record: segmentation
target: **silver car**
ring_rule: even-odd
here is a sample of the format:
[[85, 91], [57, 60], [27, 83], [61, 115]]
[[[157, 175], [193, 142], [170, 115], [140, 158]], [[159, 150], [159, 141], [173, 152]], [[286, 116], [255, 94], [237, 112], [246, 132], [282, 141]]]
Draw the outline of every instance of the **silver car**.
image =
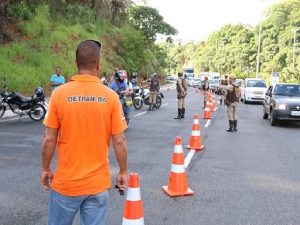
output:
[[266, 92], [264, 101], [263, 106], [263, 119], [267, 119], [270, 115], [270, 122], [272, 126], [277, 125], [279, 121], [283, 120], [287, 120], [300, 121], [300, 84], [293, 84], [279, 83], [274, 86], [270, 86]]

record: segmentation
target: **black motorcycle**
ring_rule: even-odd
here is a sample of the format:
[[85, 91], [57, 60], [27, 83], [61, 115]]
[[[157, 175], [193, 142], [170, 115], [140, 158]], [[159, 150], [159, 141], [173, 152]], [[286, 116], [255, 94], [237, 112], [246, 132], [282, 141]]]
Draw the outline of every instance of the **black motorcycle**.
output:
[[[136, 110], [140, 110], [144, 104], [146, 105], [150, 105], [149, 99], [150, 93], [149, 89], [140, 88], [135, 90], [135, 96], [133, 101], [133, 105]], [[154, 107], [158, 109], [160, 108], [162, 103], [162, 98], [163, 100], [164, 96], [160, 91], [158, 91], [156, 99], [156, 104], [154, 104]]]
[[11, 111], [15, 114], [19, 115], [21, 117], [27, 114], [31, 119], [35, 121], [39, 121], [43, 119], [45, 117], [47, 104], [46, 102], [43, 88], [40, 87], [36, 88], [35, 93], [32, 97], [26, 97], [16, 92], [7, 93], [7, 86], [5, 83], [5, 91], [1, 93], [0, 94], [0, 118], [3, 116], [8, 106]]

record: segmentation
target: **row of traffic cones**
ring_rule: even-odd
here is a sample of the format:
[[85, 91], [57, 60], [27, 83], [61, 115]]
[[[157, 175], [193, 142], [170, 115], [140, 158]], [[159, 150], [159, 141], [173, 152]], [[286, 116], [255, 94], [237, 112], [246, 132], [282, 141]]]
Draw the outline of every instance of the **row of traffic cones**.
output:
[[[184, 156], [181, 137], [177, 136], [175, 140], [174, 150], [172, 158], [172, 163], [170, 171], [168, 185], [162, 187], [163, 191], [168, 195], [172, 197], [193, 195], [194, 193], [188, 186], [187, 175], [185, 170], [184, 161]], [[143, 204], [141, 199], [139, 179], [138, 175], [135, 171], [129, 175], [129, 179], [127, 192], [125, 204], [123, 214], [123, 218], [122, 225], [144, 225], [144, 219]], [[187, 147], [188, 148], [196, 150], [201, 150], [205, 147], [202, 144], [200, 130], [199, 119], [199, 115], [195, 113], [189, 144]]]

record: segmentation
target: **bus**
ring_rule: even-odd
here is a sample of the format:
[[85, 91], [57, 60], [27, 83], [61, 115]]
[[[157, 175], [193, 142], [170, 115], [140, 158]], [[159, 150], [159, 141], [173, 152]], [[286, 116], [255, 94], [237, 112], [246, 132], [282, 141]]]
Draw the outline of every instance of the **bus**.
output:
[[194, 77], [194, 68], [190, 67], [185, 67], [187, 68], [184, 68], [183, 74], [185, 79], [187, 79], [191, 77]]

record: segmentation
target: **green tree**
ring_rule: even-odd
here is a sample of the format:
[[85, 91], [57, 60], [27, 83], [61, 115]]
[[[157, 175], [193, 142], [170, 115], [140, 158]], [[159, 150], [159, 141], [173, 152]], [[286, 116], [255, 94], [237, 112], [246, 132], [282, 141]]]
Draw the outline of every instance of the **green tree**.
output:
[[165, 36], [175, 35], [177, 32], [177, 30], [166, 22], [164, 22], [163, 18], [159, 13], [157, 9], [151, 7], [145, 6], [135, 6], [131, 8], [130, 15], [130, 20], [136, 29], [141, 30], [142, 30], [143, 33], [145, 37], [153, 43], [154, 43], [156, 39], [158, 34], [167, 35]]

